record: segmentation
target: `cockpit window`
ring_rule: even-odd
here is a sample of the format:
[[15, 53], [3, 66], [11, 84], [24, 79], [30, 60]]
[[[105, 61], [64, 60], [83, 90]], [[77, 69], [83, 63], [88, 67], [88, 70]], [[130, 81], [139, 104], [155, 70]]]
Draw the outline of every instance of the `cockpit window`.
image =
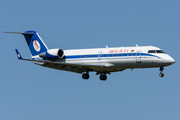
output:
[[156, 53], [156, 51], [154, 50], [149, 50], [148, 53]]
[[149, 50], [148, 53], [166, 53], [164, 51], [160, 50]]
[[157, 53], [166, 53], [164, 51], [160, 50], [156, 50]]

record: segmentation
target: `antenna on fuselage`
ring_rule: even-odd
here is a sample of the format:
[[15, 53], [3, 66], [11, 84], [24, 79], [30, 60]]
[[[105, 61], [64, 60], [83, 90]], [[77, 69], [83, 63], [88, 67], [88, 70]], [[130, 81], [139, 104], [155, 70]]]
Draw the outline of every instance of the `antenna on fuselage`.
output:
[[108, 48], [107, 44], [106, 47], [107, 48]]
[[137, 45], [136, 43], [136, 47], [140, 47]]

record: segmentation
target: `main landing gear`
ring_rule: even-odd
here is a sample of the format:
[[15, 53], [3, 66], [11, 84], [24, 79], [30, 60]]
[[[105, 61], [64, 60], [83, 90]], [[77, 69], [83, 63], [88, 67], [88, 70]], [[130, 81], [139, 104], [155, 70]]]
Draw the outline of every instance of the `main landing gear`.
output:
[[106, 74], [101, 74], [103, 75], [100, 75], [99, 79], [100, 77], [100, 80], [105, 81], [107, 78]]
[[161, 68], [160, 69], [159, 68], [160, 72], [159, 76], [161, 77], [164, 77], [164, 74], [162, 73], [164, 69], [163, 67], [159, 67]]
[[88, 73], [84, 73], [83, 75], [82, 73], [82, 78], [87, 80], [88, 78], [89, 80], [89, 76], [90, 77]]
[[[86, 71], [86, 72], [82, 74], [82, 78], [87, 80], [87, 78], [88, 80], [90, 76], [88, 71]], [[104, 74], [101, 74], [99, 78], [101, 79], [99, 80], [105, 81], [107, 78], [106, 73], [102, 73]]]
[[[89, 80], [90, 75], [87, 73], [83, 73], [82, 76], [82, 78], [87, 80], [88, 78]], [[105, 74], [101, 74], [103, 75], [100, 75], [99, 79], [100, 77], [100, 80], [104, 81], [108, 78], [107, 77]]]

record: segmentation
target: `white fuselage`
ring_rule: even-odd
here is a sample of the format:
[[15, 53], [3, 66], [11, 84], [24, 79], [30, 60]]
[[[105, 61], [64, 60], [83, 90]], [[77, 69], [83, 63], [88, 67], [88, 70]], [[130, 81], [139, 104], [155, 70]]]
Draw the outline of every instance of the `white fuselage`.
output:
[[167, 54], [165, 53], [148, 53], [149, 50], [162, 50], [158, 48], [151, 46], [142, 46], [138, 47], [121, 47], [109, 48], [89, 49], [84, 49], [68, 50], [64, 50], [65, 57], [65, 61], [63, 62], [75, 64], [94, 65], [100, 65], [104, 66], [111, 68], [115, 68], [113, 67], [126, 69], [129, 68], [147, 68], [156, 67], [167, 66], [172, 64], [175, 62], [174, 59]]
[[[104, 80], [106, 79], [105, 74], [109, 74], [113, 72], [115, 72], [122, 71], [126, 69], [143, 68], [149, 68], [160, 67], [160, 77], [163, 77], [164, 75], [162, 72], [164, 68], [163, 67], [173, 64], [175, 61], [172, 57], [162, 51], [160, 48], [152, 46], [140, 46], [138, 47], [121, 47], [107, 48], [87, 49], [62, 50], [64, 51], [64, 56], [62, 59], [58, 59], [53, 61], [48, 61], [48, 60], [44, 62], [43, 61], [39, 62], [35, 62], [36, 64], [51, 68], [56, 69], [80, 73], [80, 74], [86, 72], [85, 77], [82, 78], [84, 79], [88, 79], [87, 75], [88, 75], [89, 71], [92, 72], [96, 72], [96, 75], [101, 75], [99, 79]], [[39, 57], [38, 56], [33, 59], [39, 59]], [[101, 77], [104, 76], [105, 78]]]

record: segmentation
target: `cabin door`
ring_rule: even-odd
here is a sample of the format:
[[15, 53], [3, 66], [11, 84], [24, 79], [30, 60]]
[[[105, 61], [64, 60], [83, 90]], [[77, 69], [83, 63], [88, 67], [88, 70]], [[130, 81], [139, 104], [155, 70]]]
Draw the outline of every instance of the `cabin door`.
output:
[[101, 50], [98, 54], [98, 60], [101, 60], [102, 55], [102, 51]]
[[137, 51], [136, 54], [136, 63], [142, 63], [141, 58], [141, 51]]

